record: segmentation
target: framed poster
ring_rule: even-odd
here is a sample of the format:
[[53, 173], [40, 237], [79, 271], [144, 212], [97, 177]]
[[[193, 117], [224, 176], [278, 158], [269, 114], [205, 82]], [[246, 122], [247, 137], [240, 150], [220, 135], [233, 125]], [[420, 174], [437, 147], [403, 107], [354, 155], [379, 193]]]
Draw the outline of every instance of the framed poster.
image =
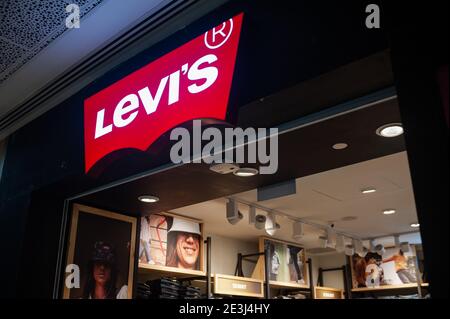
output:
[[202, 223], [197, 220], [166, 213], [159, 213], [141, 217], [140, 221], [141, 227], [139, 246], [139, 263], [150, 269], [152, 265], [159, 269], [165, 269], [160, 267], [176, 268], [186, 270], [203, 271], [203, 242]]
[[[268, 245], [269, 255], [269, 259], [270, 269], [269, 267], [270, 280], [272, 284], [298, 286], [309, 287], [308, 273], [307, 269], [305, 249], [297, 244], [265, 237], [261, 237], [259, 243], [259, 251], [263, 253], [265, 245]], [[254, 273], [252, 277], [257, 278], [264, 279], [264, 258], [260, 257]]]
[[137, 218], [82, 205], [74, 204], [73, 209], [68, 247], [67, 265], [76, 265], [79, 270], [79, 287], [68, 288], [66, 282], [64, 285], [63, 298], [68, 299], [131, 299], [132, 295]]
[[352, 282], [353, 288], [376, 288], [382, 286], [397, 285], [404, 285], [417, 284], [421, 276], [420, 272], [417, 268], [417, 261], [414, 245], [410, 245], [409, 251], [404, 251], [400, 248], [392, 247], [385, 248], [382, 254], [371, 252], [367, 253], [365, 257], [361, 257], [355, 253], [351, 258]]

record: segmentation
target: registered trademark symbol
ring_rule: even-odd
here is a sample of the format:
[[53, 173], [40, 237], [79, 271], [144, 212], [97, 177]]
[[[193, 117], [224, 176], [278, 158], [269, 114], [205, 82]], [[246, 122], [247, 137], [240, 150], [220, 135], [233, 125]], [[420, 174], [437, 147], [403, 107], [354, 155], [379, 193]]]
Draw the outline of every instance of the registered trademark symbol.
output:
[[220, 47], [228, 40], [232, 33], [233, 29], [233, 19], [229, 19], [228, 21], [223, 22], [220, 26], [216, 27], [211, 30], [206, 32], [204, 38], [205, 45], [210, 49], [216, 49]]

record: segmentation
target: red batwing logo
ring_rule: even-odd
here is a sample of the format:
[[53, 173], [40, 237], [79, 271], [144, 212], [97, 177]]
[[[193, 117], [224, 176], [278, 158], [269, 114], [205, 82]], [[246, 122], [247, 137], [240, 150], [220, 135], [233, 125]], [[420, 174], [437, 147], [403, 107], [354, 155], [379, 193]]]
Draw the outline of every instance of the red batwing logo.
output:
[[243, 16], [241, 13], [140, 69], [85, 100], [84, 105], [85, 165], [86, 173], [99, 160], [114, 151], [127, 148], [133, 148], [145, 151], [164, 133], [182, 123], [193, 119], [206, 118], [225, 120]]

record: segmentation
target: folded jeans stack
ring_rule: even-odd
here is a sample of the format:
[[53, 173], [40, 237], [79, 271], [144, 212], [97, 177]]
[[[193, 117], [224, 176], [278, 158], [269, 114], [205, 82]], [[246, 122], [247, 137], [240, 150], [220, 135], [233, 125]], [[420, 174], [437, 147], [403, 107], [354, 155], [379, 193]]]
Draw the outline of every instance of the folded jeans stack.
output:
[[201, 296], [200, 288], [192, 286], [184, 286], [180, 288], [180, 297], [184, 299], [199, 299], [203, 298]]
[[157, 280], [147, 281], [146, 284], [150, 287], [151, 295], [153, 299], [179, 299], [180, 295], [181, 284], [177, 280], [163, 277], [163, 278]]

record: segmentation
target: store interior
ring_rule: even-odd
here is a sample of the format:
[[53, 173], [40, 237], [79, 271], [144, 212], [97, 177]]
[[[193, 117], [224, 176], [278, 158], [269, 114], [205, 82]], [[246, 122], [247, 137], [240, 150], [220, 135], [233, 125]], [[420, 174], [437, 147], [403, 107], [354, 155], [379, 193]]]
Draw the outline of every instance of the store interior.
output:
[[[162, 297], [157, 293], [151, 291], [157, 283], [175, 289], [178, 285], [192, 288], [193, 296], [200, 298], [231, 298], [338, 299], [361, 298], [422, 298], [427, 296], [426, 272], [423, 268], [423, 254], [406, 149], [401, 132], [395, 132], [389, 138], [380, 133], [380, 128], [401, 122], [395, 97], [379, 101], [311, 123], [293, 122], [288, 124], [279, 136], [279, 166], [277, 174], [240, 176], [232, 173], [222, 174], [213, 171], [209, 165], [192, 163], [154, 171], [76, 199], [72, 203], [134, 217], [138, 223], [135, 248], [132, 297], [144, 299]], [[168, 216], [200, 225], [197, 229], [200, 236], [197, 268], [193, 270], [164, 265], [156, 259], [150, 263], [140, 241], [144, 216]], [[275, 257], [269, 242], [285, 245], [284, 251], [299, 246], [297, 263], [279, 251], [280, 256]], [[153, 222], [147, 218], [150, 229], [150, 249], [160, 249], [165, 256], [168, 240], [155, 239]], [[400, 261], [391, 256], [387, 260], [383, 254], [389, 250], [396, 251], [393, 256], [404, 256], [413, 269], [399, 269]], [[372, 263], [377, 265], [366, 269], [363, 281], [357, 278], [355, 263], [362, 261], [366, 267]], [[272, 273], [282, 273], [282, 262], [289, 264], [290, 279], [272, 278]], [[177, 223], [172, 221], [161, 228], [164, 238]], [[369, 254], [378, 254], [381, 259], [376, 261], [368, 259]], [[376, 281], [366, 279], [374, 277], [373, 270], [377, 275]], [[292, 280], [292, 273], [296, 273], [296, 279]]]

